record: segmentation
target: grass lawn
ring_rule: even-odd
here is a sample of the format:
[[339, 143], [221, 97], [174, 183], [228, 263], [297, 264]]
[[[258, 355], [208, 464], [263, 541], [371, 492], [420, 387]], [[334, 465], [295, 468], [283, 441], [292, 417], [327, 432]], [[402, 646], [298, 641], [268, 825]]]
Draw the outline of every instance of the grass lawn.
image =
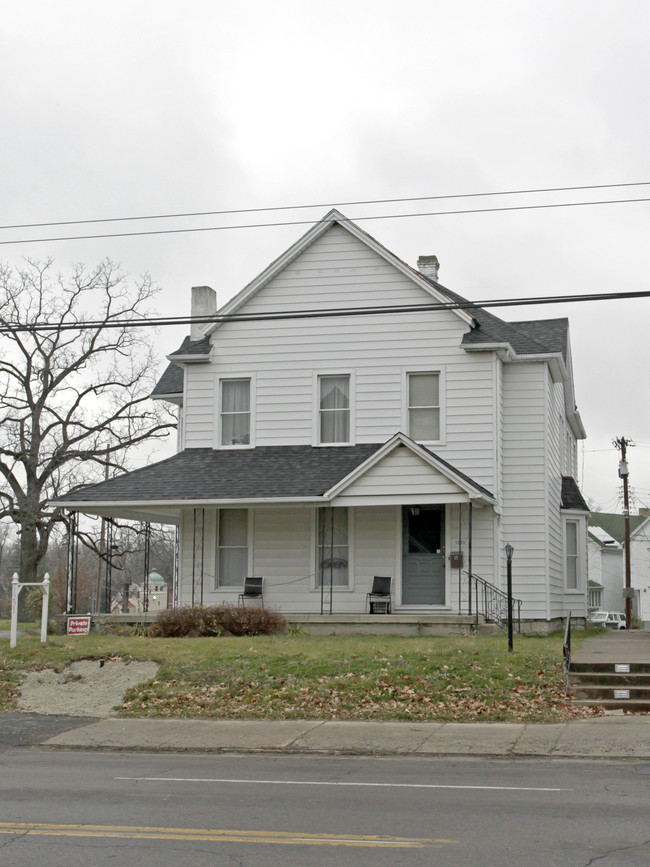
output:
[[129, 691], [120, 711], [125, 716], [139, 717], [249, 719], [289, 719], [499, 721], [558, 721], [590, 712], [568, 707], [564, 699], [562, 676], [562, 636], [515, 637], [515, 652], [508, 654], [506, 637], [415, 638], [356, 636], [311, 637], [303, 634], [271, 637], [155, 638], [124, 636], [52, 636], [44, 647], [35, 636], [22, 637], [13, 651], [5, 640], [0, 643], [0, 712], [14, 709], [21, 670], [52, 666], [62, 667], [74, 659], [112, 657], [158, 660], [161, 666], [156, 678]]

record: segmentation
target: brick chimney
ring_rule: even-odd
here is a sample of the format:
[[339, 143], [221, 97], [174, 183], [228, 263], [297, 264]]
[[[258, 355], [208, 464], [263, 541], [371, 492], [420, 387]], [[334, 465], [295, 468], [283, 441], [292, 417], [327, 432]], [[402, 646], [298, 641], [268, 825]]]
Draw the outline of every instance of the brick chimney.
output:
[[[196, 317], [208, 317], [216, 313], [217, 307], [217, 298], [216, 293], [210, 286], [196, 286], [191, 288], [191, 316], [193, 320]], [[205, 323], [192, 323], [191, 326], [190, 336], [193, 341], [202, 339], [204, 335], [203, 330]]]
[[420, 273], [426, 277], [435, 281], [438, 281], [439, 261], [436, 255], [425, 255], [418, 258], [417, 266]]

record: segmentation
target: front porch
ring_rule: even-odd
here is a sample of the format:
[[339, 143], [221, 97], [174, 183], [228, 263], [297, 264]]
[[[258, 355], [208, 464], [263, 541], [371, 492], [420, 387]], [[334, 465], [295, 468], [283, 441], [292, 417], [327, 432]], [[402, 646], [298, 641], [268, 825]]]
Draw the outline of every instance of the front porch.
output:
[[[493, 634], [499, 630], [497, 624], [486, 621], [483, 615], [441, 613], [431, 614], [300, 614], [295, 613], [284, 615], [289, 631], [297, 628], [310, 635], [362, 635], [424, 637], [448, 637], [462, 635]], [[154, 623], [159, 612], [121, 614], [96, 614], [92, 616], [92, 631], [103, 632], [119, 626], [147, 626]], [[65, 623], [65, 614], [59, 617]]]

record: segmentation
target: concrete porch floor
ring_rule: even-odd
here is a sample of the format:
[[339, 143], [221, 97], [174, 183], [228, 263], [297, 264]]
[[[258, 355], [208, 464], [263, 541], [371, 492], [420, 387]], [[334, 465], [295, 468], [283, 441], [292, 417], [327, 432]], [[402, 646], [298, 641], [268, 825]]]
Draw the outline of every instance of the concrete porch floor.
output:
[[499, 631], [495, 624], [485, 622], [483, 616], [456, 614], [423, 614], [334, 614], [284, 614], [285, 618], [289, 624], [299, 628], [310, 635], [389, 635], [412, 636], [448, 636], [478, 634], [492, 634]]

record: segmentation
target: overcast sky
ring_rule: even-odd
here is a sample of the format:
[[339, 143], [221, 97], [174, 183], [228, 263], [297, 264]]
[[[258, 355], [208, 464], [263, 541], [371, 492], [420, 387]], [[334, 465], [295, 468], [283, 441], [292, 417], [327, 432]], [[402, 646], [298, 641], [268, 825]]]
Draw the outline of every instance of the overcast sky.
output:
[[[315, 209], [274, 213], [0, 231], [0, 241], [29, 240], [0, 246], [0, 259], [19, 265], [23, 257], [54, 258], [60, 269], [109, 257], [134, 276], [148, 271], [162, 288], [157, 307], [162, 315], [188, 315], [190, 286], [211, 284], [223, 304], [307, 229], [300, 226], [45, 242], [44, 237], [321, 218], [332, 205], [351, 217], [518, 205], [650, 197], [650, 185], [606, 190], [382, 205], [343, 205], [351, 201], [650, 181], [649, 64], [650, 3], [645, 0], [351, 0], [183, 0], [110, 0], [23, 0], [3, 4], [0, 43], [1, 118], [0, 191], [1, 225], [309, 204]], [[358, 223], [410, 265], [423, 253], [439, 256], [441, 283], [472, 300], [647, 290], [650, 202], [539, 210], [374, 220]], [[638, 444], [628, 453], [634, 505], [650, 505], [650, 299], [496, 309], [504, 319], [570, 317], [577, 401], [588, 435], [579, 464], [583, 492], [606, 511], [620, 511], [617, 453], [611, 439], [624, 435]], [[159, 337], [161, 356], [175, 350], [186, 329], [168, 328]]]

